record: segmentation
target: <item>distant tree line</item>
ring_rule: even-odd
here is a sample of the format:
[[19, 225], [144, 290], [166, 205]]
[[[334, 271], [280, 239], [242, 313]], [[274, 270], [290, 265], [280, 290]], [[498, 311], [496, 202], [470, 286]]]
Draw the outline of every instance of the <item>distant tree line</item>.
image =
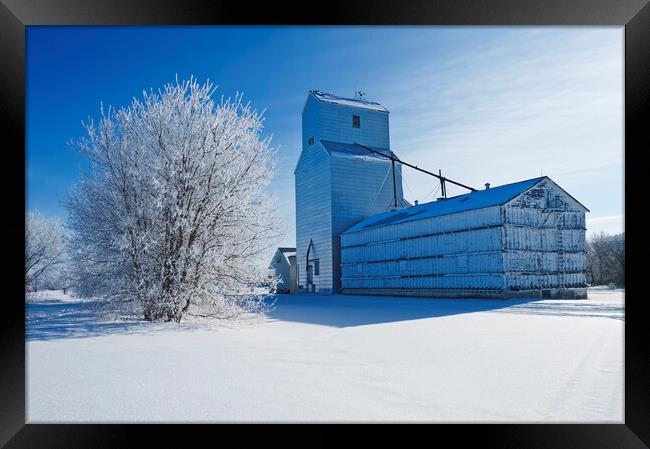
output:
[[587, 282], [592, 285], [605, 285], [614, 284], [619, 287], [624, 287], [625, 283], [625, 233], [615, 234], [614, 235], [603, 232], [591, 234], [587, 241], [587, 267], [586, 272]]
[[52, 289], [60, 289], [66, 293], [71, 283], [66, 246], [66, 235], [58, 219], [54, 217], [47, 217], [37, 211], [30, 211], [25, 214], [26, 225], [25, 230], [25, 291], [34, 291]]

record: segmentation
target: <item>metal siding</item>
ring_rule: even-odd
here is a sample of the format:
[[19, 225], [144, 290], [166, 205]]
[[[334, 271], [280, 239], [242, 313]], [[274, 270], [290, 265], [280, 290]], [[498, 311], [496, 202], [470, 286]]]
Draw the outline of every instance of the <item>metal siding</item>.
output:
[[[336, 281], [341, 278], [340, 265], [340, 236], [344, 231], [357, 222], [371, 215], [383, 212], [390, 206], [393, 200], [392, 172], [390, 161], [372, 160], [363, 160], [333, 157], [331, 161], [332, 195], [332, 227], [333, 238], [334, 287], [337, 292], [340, 288], [340, 283]], [[401, 170], [396, 168], [396, 183], [398, 202], [402, 197], [402, 189]], [[359, 182], [360, 178], [364, 182]]]
[[501, 232], [499, 228], [484, 228], [459, 232], [428, 235], [424, 233], [421, 237], [405, 239], [396, 239], [370, 243], [365, 245], [341, 248], [345, 254], [342, 260], [346, 263], [381, 261], [395, 259], [409, 259], [425, 257], [459, 254], [479, 253], [493, 251], [501, 251]]
[[343, 279], [343, 289], [425, 289], [448, 290], [498, 290], [503, 288], [503, 276], [498, 274], [487, 274], [481, 275], [477, 274], [465, 275], [460, 275], [449, 274], [445, 275], [424, 277], [384, 277]]
[[349, 292], [371, 291], [375, 293], [400, 291], [431, 292], [443, 296], [457, 296], [462, 292], [496, 292], [583, 287], [585, 282], [585, 209], [548, 179], [504, 205], [365, 229], [347, 233], [342, 236], [342, 287]]
[[[330, 103], [320, 102], [318, 110], [318, 125], [317, 140], [328, 140], [346, 143], [357, 143], [372, 147], [389, 148], [389, 113]], [[360, 128], [352, 128], [352, 115], [360, 116], [361, 124]]]
[[361, 263], [352, 263], [342, 264], [342, 277], [347, 278], [357, 278], [391, 276], [417, 276], [426, 273], [444, 274], [449, 273], [467, 274], [478, 273], [501, 273], [503, 268], [500, 251], [469, 254], [465, 253], [452, 255], [428, 257], [419, 259], [408, 260], [390, 260]]
[[472, 228], [500, 225], [501, 219], [499, 206], [494, 207], [472, 210], [414, 221], [371, 228], [365, 230], [349, 233], [342, 236], [342, 245], [347, 246], [363, 244], [380, 241], [410, 237], [426, 234], [457, 231]]
[[[319, 140], [329, 140], [346, 143], [355, 143], [389, 149], [388, 113], [322, 102], [309, 95], [303, 113], [303, 150], [295, 174], [296, 196], [296, 239], [298, 272], [298, 284], [306, 285], [306, 254], [310, 239], [314, 241], [320, 263], [320, 272], [317, 289], [327, 294], [340, 288], [340, 234], [352, 225], [369, 216], [385, 211], [393, 197], [390, 161], [357, 159], [345, 157], [330, 157], [321, 145]], [[396, 180], [398, 198], [402, 198], [401, 168], [397, 167]], [[361, 128], [352, 128], [352, 115], [360, 115]], [[314, 145], [307, 145], [310, 137], [314, 138]]]
[[[311, 95], [307, 101], [303, 114], [303, 150], [295, 171], [296, 210], [296, 230], [297, 284], [306, 287], [306, 255], [310, 240], [314, 243], [319, 261], [319, 276], [314, 276], [314, 282], [319, 291], [331, 291], [333, 285], [331, 216], [330, 173], [330, 157], [318, 142], [319, 126], [318, 120], [320, 105]], [[309, 137], [315, 137], [316, 144], [310, 146], [306, 143]]]
[[586, 276], [585, 213], [581, 205], [549, 180], [544, 180], [534, 187], [515, 198], [503, 206], [504, 220], [504, 263], [506, 287], [515, 290], [581, 287], [586, 286]]
[[342, 235], [342, 277], [343, 289], [393, 289], [397, 288], [416, 289], [502, 289], [503, 285], [501, 247], [500, 212], [498, 206], [380, 227]]

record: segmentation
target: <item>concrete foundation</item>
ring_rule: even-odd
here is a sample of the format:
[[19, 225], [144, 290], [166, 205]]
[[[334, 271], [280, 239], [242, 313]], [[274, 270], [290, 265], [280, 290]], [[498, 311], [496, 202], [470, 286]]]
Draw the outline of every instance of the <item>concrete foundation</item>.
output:
[[568, 289], [518, 290], [453, 290], [447, 289], [443, 290], [421, 289], [343, 289], [342, 293], [348, 295], [384, 296], [419, 297], [442, 298], [486, 298], [499, 299], [522, 298], [559, 299], [587, 299], [587, 292], [586, 288], [566, 288]]

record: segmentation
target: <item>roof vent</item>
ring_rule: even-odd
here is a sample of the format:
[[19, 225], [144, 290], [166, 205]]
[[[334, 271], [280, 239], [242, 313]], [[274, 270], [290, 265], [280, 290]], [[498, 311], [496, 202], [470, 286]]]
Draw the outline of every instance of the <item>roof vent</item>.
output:
[[486, 190], [490, 188], [490, 183], [485, 183], [485, 188]]
[[416, 201], [415, 199], [414, 204], [416, 207], [419, 203], [419, 201], [417, 200]]

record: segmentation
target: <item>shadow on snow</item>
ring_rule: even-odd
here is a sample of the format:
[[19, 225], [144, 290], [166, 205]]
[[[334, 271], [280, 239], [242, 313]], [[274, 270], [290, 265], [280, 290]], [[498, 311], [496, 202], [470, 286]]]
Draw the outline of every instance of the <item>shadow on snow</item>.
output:
[[[624, 321], [624, 304], [610, 304], [580, 300], [500, 299], [395, 298], [397, 297], [300, 294], [271, 296], [265, 300], [274, 307], [268, 314], [269, 321], [283, 321], [322, 325], [341, 328], [439, 317], [476, 312], [489, 312], [536, 315], [610, 318]], [[100, 320], [88, 302], [66, 302], [53, 300], [45, 302], [30, 302], [26, 304], [26, 339], [31, 340], [48, 340], [66, 338], [77, 338], [121, 334], [149, 334], [157, 330], [168, 329], [173, 323], [151, 323], [143, 321], [110, 321]]]
[[31, 340], [48, 340], [66, 338], [78, 338], [118, 334], [144, 333], [152, 330], [152, 323], [141, 321], [115, 321], [101, 320], [88, 302], [65, 302], [53, 300], [53, 301], [30, 303], [26, 303], [26, 339]]
[[595, 317], [624, 320], [624, 305], [613, 304], [591, 303], [587, 300], [543, 300], [538, 298], [520, 299], [460, 299], [391, 297], [338, 295], [297, 294], [295, 295], [276, 295], [268, 299], [269, 304], [274, 302], [274, 308], [268, 315], [271, 320], [296, 322], [339, 327], [349, 327], [438, 317], [477, 312], [491, 312], [536, 315]]

